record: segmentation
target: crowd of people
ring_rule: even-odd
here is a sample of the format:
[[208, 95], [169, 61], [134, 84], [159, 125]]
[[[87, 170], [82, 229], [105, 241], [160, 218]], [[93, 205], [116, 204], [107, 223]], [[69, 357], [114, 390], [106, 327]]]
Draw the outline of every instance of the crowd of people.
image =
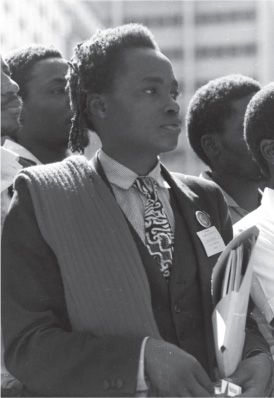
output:
[[[200, 397], [213, 396], [215, 382], [219, 379], [213, 340], [211, 282], [212, 270], [223, 249], [236, 234], [254, 224], [260, 231], [252, 259], [254, 268], [242, 359], [230, 379], [242, 388], [242, 396], [251, 397], [273, 396], [274, 317], [274, 82], [262, 88], [258, 81], [239, 74], [218, 78], [198, 89], [191, 100], [186, 113], [186, 132], [191, 147], [209, 169], [198, 177], [170, 172], [160, 160], [160, 155], [176, 148], [183, 122], [178, 101], [178, 85], [171, 62], [161, 51], [151, 32], [140, 24], [128, 24], [98, 31], [90, 38], [74, 47], [73, 58], [68, 62], [54, 47], [30, 46], [13, 52], [1, 60], [1, 95], [2, 153], [11, 156], [18, 166], [12, 169], [2, 162], [2, 174], [9, 182], [1, 192], [2, 206], [2, 396], [86, 397], [91, 396], [161, 396]], [[88, 129], [98, 134], [102, 145], [91, 160], [82, 155], [88, 143]], [[210, 254], [200, 233], [212, 227], [213, 231]]]

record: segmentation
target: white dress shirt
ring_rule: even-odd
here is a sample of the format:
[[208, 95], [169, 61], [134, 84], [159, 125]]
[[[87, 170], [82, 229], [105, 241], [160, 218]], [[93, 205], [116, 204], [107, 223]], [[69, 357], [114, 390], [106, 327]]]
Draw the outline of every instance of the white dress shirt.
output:
[[253, 277], [251, 289], [251, 295], [254, 302], [265, 317], [268, 322], [271, 322], [274, 317], [274, 189], [265, 188], [262, 199], [261, 206], [246, 216], [234, 225], [234, 233], [237, 234], [242, 230], [244, 230], [253, 225], [258, 227], [260, 232], [253, 251], [251, 258], [253, 265]]
[[[144, 209], [146, 198], [140, 191], [133, 186], [135, 181], [139, 176], [134, 172], [110, 157], [102, 150], [98, 150], [98, 158], [101, 164], [105, 174], [111, 186], [116, 199], [118, 203], [128, 220], [134, 228], [143, 242], [145, 241]], [[161, 173], [160, 161], [158, 161], [156, 165], [147, 175], [155, 180], [157, 184], [157, 188], [158, 196], [162, 203], [166, 214], [173, 232], [174, 232], [175, 225], [173, 212], [170, 204], [169, 185], [164, 179]]]
[[[8, 138], [6, 138], [2, 147], [18, 155], [19, 156], [31, 161], [35, 162], [37, 164], [41, 164], [41, 162], [30, 152], [25, 148], [19, 144], [13, 141]], [[11, 199], [10, 195], [8, 193], [8, 189], [4, 189], [3, 192], [1, 189], [1, 229], [2, 231], [3, 224], [10, 205]], [[16, 169], [14, 167], [14, 175], [10, 176], [11, 181], [14, 179], [17, 173]], [[2, 167], [6, 166], [2, 164], [1, 167]]]

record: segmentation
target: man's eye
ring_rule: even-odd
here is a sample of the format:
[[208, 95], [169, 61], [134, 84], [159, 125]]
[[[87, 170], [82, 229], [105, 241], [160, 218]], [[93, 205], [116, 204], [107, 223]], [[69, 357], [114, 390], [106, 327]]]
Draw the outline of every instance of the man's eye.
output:
[[157, 88], [147, 88], [143, 90], [145, 91], [144, 92], [147, 94], [151, 95], [155, 94], [157, 90], [155, 89]]

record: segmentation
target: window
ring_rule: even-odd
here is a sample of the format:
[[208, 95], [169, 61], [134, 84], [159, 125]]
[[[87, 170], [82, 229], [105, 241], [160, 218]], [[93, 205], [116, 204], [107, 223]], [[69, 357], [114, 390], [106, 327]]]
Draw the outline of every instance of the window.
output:
[[235, 22], [250, 21], [254, 21], [256, 17], [255, 9], [251, 9], [249, 10], [244, 10], [232, 11], [224, 13], [201, 13], [196, 15], [195, 18], [195, 23], [198, 25], [225, 23]]
[[127, 17], [124, 19], [124, 23], [128, 23], [132, 22], [144, 24], [145, 26], [152, 27], [175, 26], [179, 26], [183, 24], [183, 19], [182, 15], [174, 15], [166, 16], [162, 15], [164, 16], [149, 16]]
[[183, 58], [183, 49], [181, 48], [169, 48], [167, 49], [161, 49], [162, 53], [163, 53], [169, 58], [172, 60], [179, 59], [179, 60]]
[[230, 57], [247, 56], [251, 56], [255, 54], [257, 50], [257, 47], [255, 43], [247, 43], [249, 44], [237, 45], [226, 46], [206, 47], [200, 47], [196, 48], [195, 54], [197, 59], [208, 58], [221, 58]]

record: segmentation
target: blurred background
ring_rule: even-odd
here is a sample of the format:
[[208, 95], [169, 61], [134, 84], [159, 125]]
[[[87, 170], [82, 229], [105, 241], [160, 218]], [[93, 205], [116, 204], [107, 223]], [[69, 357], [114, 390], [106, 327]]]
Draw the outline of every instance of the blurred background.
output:
[[[1, 32], [1, 51], [4, 56], [12, 49], [33, 43], [53, 44], [62, 51], [65, 57], [70, 58], [75, 44], [86, 39], [97, 29], [130, 22], [139, 22], [150, 28], [162, 50], [171, 60], [182, 91], [180, 102], [183, 118], [189, 101], [197, 88], [214, 78], [231, 73], [241, 73], [257, 79], [264, 85], [274, 80], [274, 0], [166, 0], [151, 0], [147, 1], [127, 0], [98, 1], [92, 0], [0, 0]], [[177, 149], [160, 157], [170, 169], [196, 175], [205, 168], [189, 147], [183, 129]], [[98, 147], [99, 143], [96, 136], [92, 133], [90, 145], [85, 153], [89, 158]]]

